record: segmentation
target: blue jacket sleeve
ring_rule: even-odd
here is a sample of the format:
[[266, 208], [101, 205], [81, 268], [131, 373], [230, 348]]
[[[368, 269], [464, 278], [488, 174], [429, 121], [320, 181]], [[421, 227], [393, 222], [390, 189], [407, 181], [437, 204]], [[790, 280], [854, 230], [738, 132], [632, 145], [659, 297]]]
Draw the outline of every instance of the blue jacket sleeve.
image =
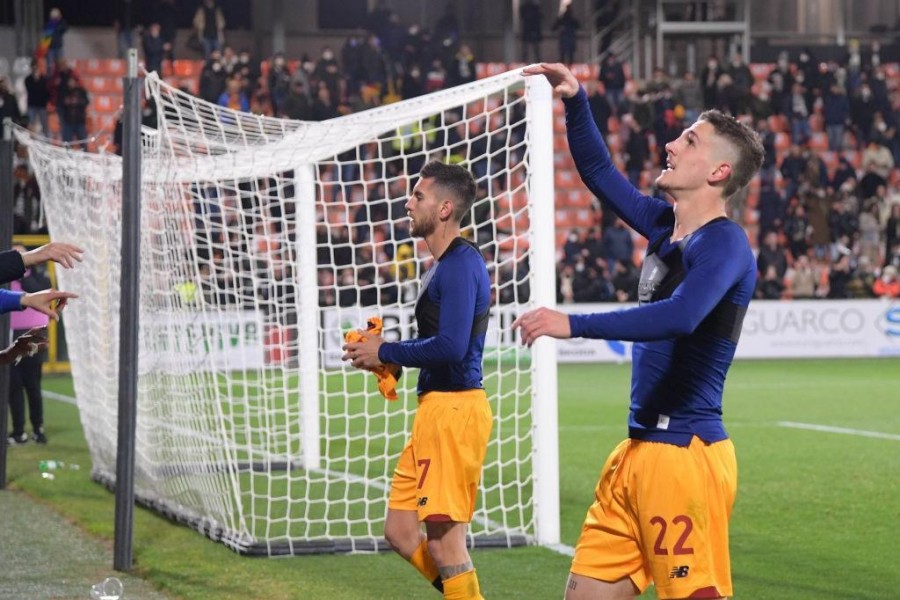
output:
[[672, 207], [662, 200], [641, 194], [618, 170], [592, 117], [586, 92], [582, 87], [576, 96], [565, 99], [567, 136], [571, 153], [580, 176], [592, 193], [608, 201], [618, 216], [642, 236], [649, 239], [653, 236], [652, 231], [662, 217], [671, 220]]
[[13, 311], [18, 311], [23, 310], [21, 303], [21, 299], [24, 295], [24, 292], [16, 292], [4, 289], [0, 289], [0, 314], [4, 314]]
[[748, 265], [743, 261], [735, 259], [735, 253], [729, 250], [730, 240], [723, 235], [708, 235], [689, 243], [683, 258], [687, 272], [685, 278], [669, 298], [622, 311], [569, 316], [572, 337], [578, 337], [627, 341], [654, 341], [675, 338], [692, 333], [732, 287], [743, 277]]
[[379, 359], [384, 363], [389, 363], [407, 367], [425, 367], [462, 361], [468, 349], [475, 313], [477, 290], [477, 280], [474, 274], [465, 270], [465, 262], [461, 261], [445, 264], [436, 280], [430, 285], [427, 293], [435, 294], [440, 307], [438, 334], [429, 338], [408, 340], [392, 343], [383, 343], [379, 350]]
[[0, 252], [0, 284], [6, 283], [21, 278], [25, 272], [25, 266], [21, 254], [15, 250]]

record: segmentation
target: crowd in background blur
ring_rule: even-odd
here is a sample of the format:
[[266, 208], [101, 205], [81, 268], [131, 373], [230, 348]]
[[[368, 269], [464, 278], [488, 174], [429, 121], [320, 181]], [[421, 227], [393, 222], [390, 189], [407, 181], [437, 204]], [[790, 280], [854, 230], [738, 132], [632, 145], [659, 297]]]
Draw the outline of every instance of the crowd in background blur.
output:
[[[792, 56], [784, 53], [761, 74], [739, 56], [710, 56], [698, 73], [670, 74], [658, 68], [646, 82], [630, 78], [624, 64], [610, 53], [599, 67], [599, 78], [586, 83], [594, 118], [624, 175], [647, 194], [653, 194], [653, 182], [665, 160], [664, 147], [705, 109], [717, 108], [750, 123], [759, 131], [767, 155], [757, 184], [728, 201], [732, 218], [744, 225], [758, 248], [758, 298], [833, 298], [900, 297], [900, 176], [900, 78], [895, 65], [884, 65], [878, 45], [849, 44], [842, 60], [819, 61], [809, 49]], [[196, 12], [190, 44], [205, 56], [193, 93], [213, 104], [253, 113], [316, 122], [469, 82], [476, 78], [476, 57], [463, 39], [452, 5], [431, 27], [405, 22], [382, 2], [367, 16], [368, 29], [350, 35], [340, 47], [323, 46], [318, 56], [291, 57], [278, 54], [264, 59], [228, 45], [226, 21], [214, 0], [203, 0]], [[377, 194], [347, 190], [347, 195], [362, 193], [366, 203], [347, 223], [333, 224], [323, 214], [319, 229], [320, 301], [324, 304], [387, 303], [405, 299], [404, 282], [416, 275], [411, 243], [403, 226], [365, 227], [371, 220], [404, 221], [405, 187]], [[593, 225], [571, 229], [558, 249], [557, 292], [559, 302], [634, 301], [641, 254], [630, 229], [597, 199], [593, 206]], [[63, 53], [64, 20], [57, 9], [45, 27], [46, 51], [38, 52], [24, 84], [26, 110], [21, 110], [8, 81], [0, 83], [0, 113], [76, 147], [85, 147], [90, 97]], [[559, 59], [572, 62], [578, 22], [569, 11], [545, 19], [536, 3], [525, 1], [521, 6], [523, 60], [538, 59], [542, 34], [550, 30], [559, 36]], [[40, 190], [22, 155], [15, 168], [15, 233], [44, 232], [40, 212]], [[155, 20], [139, 32], [147, 69], [165, 72], [171, 63], [176, 32], [164, 0]], [[227, 291], [235, 271], [219, 264], [228, 258], [206, 237], [206, 277], [217, 280], [207, 291], [220, 301], [237, 302]], [[502, 303], [524, 293], [528, 267], [487, 247], [508, 292], [495, 300]], [[281, 234], [253, 221], [245, 238], [264, 242]], [[415, 171], [415, 164], [386, 162], [389, 178]], [[323, 175], [335, 180], [366, 175], [323, 166]], [[223, 224], [235, 199], [216, 197]], [[155, 124], [155, 106], [144, 107], [144, 124]], [[493, 209], [488, 198], [479, 217], [488, 220]], [[58, 118], [58, 131], [51, 132], [49, 116]], [[237, 208], [246, 208], [238, 189]], [[290, 269], [289, 259], [277, 268]]]

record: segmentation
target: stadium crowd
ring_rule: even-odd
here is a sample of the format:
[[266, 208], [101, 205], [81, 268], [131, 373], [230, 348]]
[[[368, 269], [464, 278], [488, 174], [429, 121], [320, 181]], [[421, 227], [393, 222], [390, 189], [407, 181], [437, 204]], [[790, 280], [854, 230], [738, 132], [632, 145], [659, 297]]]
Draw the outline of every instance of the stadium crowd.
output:
[[[843, 60], [818, 61], [810, 49], [793, 56], [783, 53], [775, 64], [746, 65], [742, 57], [710, 57], [700, 72], [673, 77], [658, 68], [646, 82], [631, 78], [625, 65], [609, 53], [595, 80], [586, 81], [594, 117], [624, 175], [646, 193], [653, 193], [653, 180], [665, 163], [665, 145], [705, 109], [718, 108], [754, 125], [766, 147], [766, 160], [757, 182], [731, 200], [732, 218], [745, 226], [758, 249], [758, 298], [831, 298], [900, 297], [900, 178], [897, 167], [900, 156], [900, 75], [895, 64], [883, 64], [877, 43], [868, 48], [850, 43]], [[368, 16], [369, 30], [349, 36], [341, 48], [323, 47], [318, 57], [302, 56], [296, 61], [279, 53], [264, 60], [228, 46], [214, 0], [204, 0], [194, 21], [205, 59], [193, 91], [201, 98], [225, 107], [278, 117], [319, 121], [472, 81], [476, 76], [476, 57], [463, 39], [452, 7], [430, 29], [418, 24], [403, 25], [398, 15], [381, 4]], [[366, 196], [371, 204], [355, 211], [352, 222], [335, 224], [323, 219], [319, 226], [320, 299], [323, 304], [393, 302], [408, 292], [404, 282], [416, 273], [411, 244], [403, 226], [365, 227], [360, 224], [404, 217], [403, 201], [403, 191], [386, 189], [382, 198]], [[592, 225], [571, 229], [558, 249], [558, 300], [563, 303], [634, 301], [639, 258], [630, 229], [595, 199]], [[61, 141], [84, 148], [90, 99], [77, 72], [65, 60], [60, 47], [51, 63], [49, 55], [36, 59], [25, 83], [28, 110], [21, 114], [7, 80], [0, 84], [1, 114], [49, 134], [48, 115], [56, 113]], [[22, 155], [15, 169], [15, 233], [43, 232], [39, 188]], [[167, 21], [148, 24], [141, 39], [147, 66], [166, 72], [171, 67], [173, 31]], [[500, 303], [526, 292], [527, 263], [505, 260], [495, 273], [502, 283]], [[337, 182], [361, 177], [361, 173], [326, 165], [319, 175]], [[386, 162], [390, 174], [416, 172], [416, 164]], [[209, 248], [214, 279], [223, 257]], [[155, 124], [154, 106], [145, 106], [144, 124]], [[492, 232], [479, 230], [480, 242], [491, 241]], [[254, 231], [246, 237], [266, 238], [267, 231]], [[221, 292], [229, 284], [222, 278], [215, 287]], [[497, 249], [489, 245], [488, 258], [494, 261]], [[505, 165], [487, 165], [480, 175]]]

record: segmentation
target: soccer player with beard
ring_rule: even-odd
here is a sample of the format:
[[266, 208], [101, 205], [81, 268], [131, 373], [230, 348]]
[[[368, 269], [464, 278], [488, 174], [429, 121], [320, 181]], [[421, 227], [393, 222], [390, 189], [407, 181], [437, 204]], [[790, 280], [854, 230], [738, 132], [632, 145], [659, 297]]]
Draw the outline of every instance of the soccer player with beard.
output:
[[577, 337], [634, 341], [629, 437], [613, 450], [603, 468], [576, 547], [566, 591], [567, 600], [635, 598], [653, 582], [660, 599], [723, 598], [732, 595], [727, 529], [737, 487], [737, 469], [734, 448], [721, 421], [724, 380], [734, 355], [746, 311], [755, 288], [756, 264], [744, 230], [726, 217], [726, 199], [746, 185], [762, 165], [764, 150], [755, 132], [718, 111], [706, 111], [676, 139], [666, 145], [667, 165], [655, 182], [671, 202], [641, 194], [616, 168], [591, 116], [586, 93], [564, 64], [541, 64], [524, 69], [525, 76], [544, 75], [565, 104], [568, 143], [580, 176], [594, 194], [607, 200], [619, 216], [649, 242], [638, 286], [639, 306], [611, 313], [570, 315], [543, 308], [524, 313], [513, 324], [529, 347], [540, 335], [562, 338]]
[[386, 364], [419, 368], [418, 405], [411, 436], [399, 459], [392, 481], [384, 535], [390, 545], [449, 599], [482, 599], [473, 564], [466, 547], [467, 524], [471, 521], [492, 422], [491, 410], [482, 383], [482, 358], [490, 304], [490, 280], [484, 260], [476, 246], [460, 237], [460, 222], [470, 211], [475, 198], [477, 184], [468, 169], [433, 161], [425, 165], [406, 205], [413, 237], [423, 239], [436, 262], [423, 278], [415, 310], [419, 338], [395, 343], [385, 343], [381, 337], [361, 332], [366, 340], [344, 345], [344, 358], [357, 368], [370, 369]]

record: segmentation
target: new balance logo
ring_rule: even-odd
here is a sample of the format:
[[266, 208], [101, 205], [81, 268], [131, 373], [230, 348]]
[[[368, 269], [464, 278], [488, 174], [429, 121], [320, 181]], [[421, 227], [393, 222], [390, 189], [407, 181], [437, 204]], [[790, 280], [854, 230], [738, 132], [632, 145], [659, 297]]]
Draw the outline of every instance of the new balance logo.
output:
[[428, 499], [427, 497], [421, 497], [418, 501], [418, 506], [422, 507], [426, 506]]
[[676, 566], [672, 571], [669, 578], [683, 578], [688, 576], [689, 566]]

